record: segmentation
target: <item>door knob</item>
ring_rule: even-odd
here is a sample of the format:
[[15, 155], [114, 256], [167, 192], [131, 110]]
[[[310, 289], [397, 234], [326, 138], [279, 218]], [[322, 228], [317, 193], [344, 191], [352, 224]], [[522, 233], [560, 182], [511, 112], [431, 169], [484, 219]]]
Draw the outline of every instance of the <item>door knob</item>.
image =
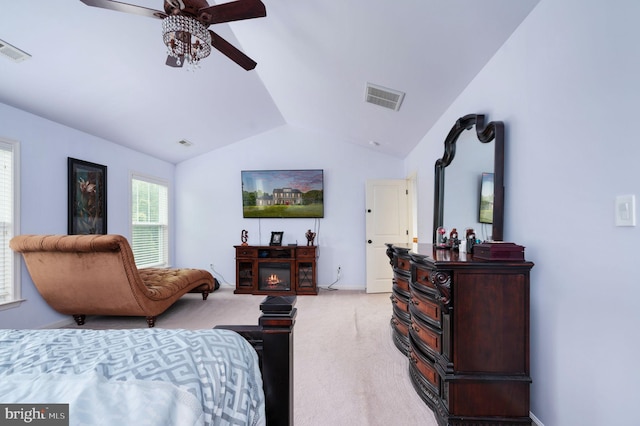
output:
[[372, 240], [368, 240], [368, 243], [371, 244], [372, 242]]
[[372, 213], [370, 212], [373, 210], [369, 209], [367, 211], [368, 213]]

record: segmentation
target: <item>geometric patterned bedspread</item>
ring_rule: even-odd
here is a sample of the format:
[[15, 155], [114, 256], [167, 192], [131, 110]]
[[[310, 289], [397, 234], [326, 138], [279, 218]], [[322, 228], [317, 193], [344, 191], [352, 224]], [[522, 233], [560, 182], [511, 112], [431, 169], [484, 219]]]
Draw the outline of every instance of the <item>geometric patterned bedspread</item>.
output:
[[217, 329], [205, 330], [176, 330], [151, 328], [122, 330], [88, 330], [66, 329], [44, 330], [0, 330], [0, 403], [69, 403], [70, 424], [83, 425], [112, 424], [177, 425], [190, 424], [213, 425], [265, 425], [264, 395], [257, 354], [248, 342], [233, 331]]

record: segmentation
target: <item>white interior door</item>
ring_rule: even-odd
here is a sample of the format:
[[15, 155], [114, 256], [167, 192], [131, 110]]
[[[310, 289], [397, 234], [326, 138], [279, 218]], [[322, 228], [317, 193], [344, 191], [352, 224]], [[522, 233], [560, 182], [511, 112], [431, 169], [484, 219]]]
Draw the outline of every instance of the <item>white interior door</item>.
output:
[[367, 293], [392, 292], [392, 272], [386, 252], [386, 243], [392, 243], [397, 244], [409, 242], [408, 191], [407, 180], [369, 180], [366, 185], [366, 289]]

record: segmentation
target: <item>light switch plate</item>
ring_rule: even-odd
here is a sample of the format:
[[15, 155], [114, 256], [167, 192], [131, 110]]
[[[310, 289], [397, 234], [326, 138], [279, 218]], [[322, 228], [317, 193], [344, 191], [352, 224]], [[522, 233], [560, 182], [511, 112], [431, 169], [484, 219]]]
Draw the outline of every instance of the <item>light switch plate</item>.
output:
[[616, 197], [615, 210], [615, 218], [616, 226], [636, 226], [635, 201], [635, 195], [620, 195]]

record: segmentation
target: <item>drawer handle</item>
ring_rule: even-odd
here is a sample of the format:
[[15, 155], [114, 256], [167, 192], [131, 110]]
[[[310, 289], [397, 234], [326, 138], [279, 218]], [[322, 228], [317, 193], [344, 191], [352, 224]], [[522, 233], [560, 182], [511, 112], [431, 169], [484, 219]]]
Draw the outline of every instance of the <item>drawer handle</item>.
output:
[[412, 297], [410, 300], [410, 303], [415, 306], [419, 306], [420, 304], [421, 303]]
[[397, 325], [398, 324], [398, 320], [394, 317], [392, 317], [391, 322], [393, 325]]
[[391, 297], [390, 295], [390, 300], [391, 300], [393, 304], [397, 304], [398, 302], [395, 296], [396, 295], [392, 295]]
[[417, 364], [417, 360], [413, 353], [413, 351], [412, 350], [409, 354], [409, 359], [412, 364]]
[[417, 327], [413, 322], [411, 325], [413, 331], [417, 332], [415, 333], [420, 333], [420, 331], [421, 331], [419, 327]]

